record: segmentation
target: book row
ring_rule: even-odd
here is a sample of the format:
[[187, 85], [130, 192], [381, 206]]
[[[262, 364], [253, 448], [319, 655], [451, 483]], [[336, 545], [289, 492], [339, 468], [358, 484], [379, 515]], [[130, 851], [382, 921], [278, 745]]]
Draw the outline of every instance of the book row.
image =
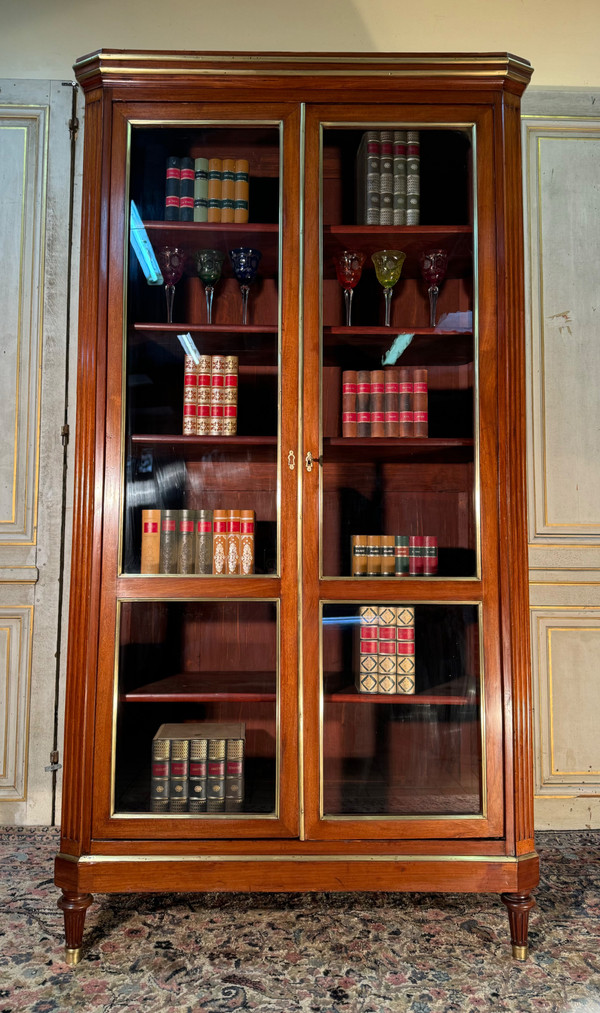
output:
[[413, 575], [432, 576], [438, 573], [438, 547], [437, 536], [427, 535], [418, 536], [398, 535], [351, 535], [351, 554], [352, 576], [364, 576], [368, 577]]
[[355, 686], [360, 693], [399, 695], [409, 695], [415, 693], [415, 616], [413, 607], [360, 605], [358, 612], [359, 616]]
[[169, 156], [167, 160], [165, 196], [165, 221], [187, 221], [217, 223], [247, 223], [249, 219], [249, 165], [248, 160], [216, 157], [200, 158]]
[[162, 724], [152, 740], [150, 810], [155, 813], [205, 813], [239, 812], [243, 808], [244, 791], [245, 725], [241, 723], [190, 722], [179, 724]]
[[342, 437], [428, 437], [428, 371], [423, 368], [389, 367], [376, 370], [345, 370], [342, 374]]
[[184, 366], [183, 395], [183, 435], [216, 435], [231, 436], [237, 434], [238, 376], [238, 357], [233, 355], [212, 355], [200, 354], [197, 361], [190, 355], [185, 355]]
[[255, 512], [249, 509], [143, 509], [142, 515], [141, 558], [141, 574], [187, 574], [248, 575], [254, 573]]
[[420, 135], [419, 131], [395, 130], [373, 131], [364, 133], [356, 155], [356, 198], [357, 224], [376, 225], [418, 225], [420, 221]]

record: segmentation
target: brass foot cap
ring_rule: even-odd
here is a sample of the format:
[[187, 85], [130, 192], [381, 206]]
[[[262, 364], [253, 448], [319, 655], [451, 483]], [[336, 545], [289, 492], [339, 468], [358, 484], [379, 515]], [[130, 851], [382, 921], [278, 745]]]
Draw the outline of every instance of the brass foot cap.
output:
[[68, 965], [74, 965], [78, 964], [81, 959], [81, 948], [65, 948], [65, 960]]
[[512, 944], [512, 951], [513, 957], [517, 960], [523, 961], [527, 960], [528, 954], [528, 945], [518, 945]]

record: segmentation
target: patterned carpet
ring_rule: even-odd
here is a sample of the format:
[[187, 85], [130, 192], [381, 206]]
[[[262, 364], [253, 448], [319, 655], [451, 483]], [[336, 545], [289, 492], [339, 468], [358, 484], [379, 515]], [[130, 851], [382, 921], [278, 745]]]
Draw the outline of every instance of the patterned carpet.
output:
[[83, 959], [75, 969], [63, 964], [63, 927], [52, 877], [59, 832], [50, 828], [0, 828], [0, 856], [3, 872], [0, 914], [0, 1012], [65, 1013], [73, 1011], [168, 1011], [172, 1013], [225, 1013], [246, 1010], [274, 1013], [359, 1013], [485, 1011], [600, 1013], [600, 832], [539, 833], [537, 843], [542, 863], [542, 880], [530, 921], [530, 956], [526, 964], [512, 961], [506, 910], [497, 896], [347, 894], [98, 896], [87, 914]]

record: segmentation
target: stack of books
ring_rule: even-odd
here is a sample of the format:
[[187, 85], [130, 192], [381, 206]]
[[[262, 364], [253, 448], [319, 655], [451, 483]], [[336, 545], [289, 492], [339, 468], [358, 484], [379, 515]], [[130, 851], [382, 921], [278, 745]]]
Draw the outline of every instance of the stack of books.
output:
[[398, 695], [409, 695], [415, 693], [415, 622], [414, 607], [383, 605], [360, 605], [359, 611], [358, 643], [355, 686], [360, 693]]
[[371, 130], [363, 135], [356, 156], [356, 207], [357, 225], [418, 225], [420, 221], [420, 135], [418, 131], [402, 130]]
[[247, 223], [249, 219], [249, 164], [247, 160], [220, 157], [200, 158], [168, 156], [166, 169], [165, 221], [187, 221], [217, 223]]
[[245, 575], [254, 573], [255, 545], [255, 512], [250, 509], [143, 509], [142, 513], [141, 574], [194, 574]]
[[234, 355], [212, 355], [200, 354], [198, 363], [189, 355], [185, 355], [184, 368], [183, 405], [183, 435], [204, 436], [231, 436], [237, 434], [238, 374], [238, 357]]
[[392, 576], [413, 575], [432, 576], [438, 573], [438, 543], [437, 536], [429, 535], [412, 536], [406, 535], [351, 535], [351, 546], [352, 576]]
[[241, 723], [190, 722], [179, 724], [162, 724], [154, 737], [152, 745], [151, 786], [151, 812], [156, 813], [210, 813], [239, 812], [243, 809], [244, 783], [245, 726]]
[[342, 437], [372, 437], [377, 438], [394, 437], [428, 437], [428, 371], [423, 368], [390, 367], [376, 370], [345, 370], [342, 374]]

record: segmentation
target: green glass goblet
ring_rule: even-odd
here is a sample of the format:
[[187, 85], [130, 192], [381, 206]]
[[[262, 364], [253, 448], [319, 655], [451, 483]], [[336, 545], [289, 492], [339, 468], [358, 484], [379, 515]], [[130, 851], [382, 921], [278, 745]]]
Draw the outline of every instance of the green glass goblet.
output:
[[222, 266], [225, 255], [221, 251], [214, 249], [202, 249], [197, 251], [195, 255], [197, 272], [204, 285], [206, 301], [207, 319], [208, 324], [212, 324], [212, 308], [214, 288], [221, 276]]
[[406, 256], [404, 252], [396, 250], [382, 250], [372, 254], [371, 259], [374, 265], [377, 278], [384, 291], [385, 307], [385, 326], [390, 326], [390, 317], [392, 290], [399, 279]]

